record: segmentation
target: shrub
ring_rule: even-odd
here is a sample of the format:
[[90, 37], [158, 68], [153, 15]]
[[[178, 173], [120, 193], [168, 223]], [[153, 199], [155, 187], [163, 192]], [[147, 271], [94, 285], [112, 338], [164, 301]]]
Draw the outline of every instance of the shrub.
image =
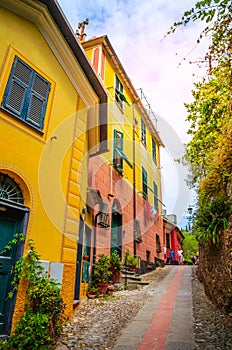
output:
[[64, 304], [60, 294], [60, 286], [56, 280], [51, 279], [44, 273], [44, 269], [39, 265], [39, 255], [35, 250], [32, 240], [28, 244], [30, 249], [27, 255], [18, 260], [15, 266], [14, 273], [14, 278], [12, 282], [13, 290], [9, 293], [9, 297], [12, 297], [14, 293], [18, 289], [19, 281], [21, 280], [27, 284], [27, 301], [25, 305], [24, 313], [19, 320], [7, 341], [2, 344], [1, 349], [15, 349], [19, 350], [32, 349], [52, 349], [52, 344], [54, 344], [61, 331], [64, 320], [63, 314], [64, 308]]

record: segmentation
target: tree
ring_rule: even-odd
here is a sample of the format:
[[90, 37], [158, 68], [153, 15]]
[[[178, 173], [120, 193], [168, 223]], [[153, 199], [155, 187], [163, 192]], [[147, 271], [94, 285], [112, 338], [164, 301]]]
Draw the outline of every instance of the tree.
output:
[[191, 141], [187, 144], [186, 151], [184, 158], [188, 162], [191, 172], [191, 182], [192, 186], [196, 186], [198, 191], [198, 208], [195, 217], [193, 228], [197, 235], [198, 240], [205, 245], [220, 245], [221, 236], [227, 225], [231, 212], [230, 200], [232, 165], [232, 122], [231, 118], [232, 112], [232, 76], [231, 65], [232, 43], [232, 9], [230, 0], [205, 0], [197, 2], [193, 8], [184, 12], [182, 19], [171, 27], [169, 33], [174, 32], [179, 26], [186, 25], [192, 21], [201, 20], [206, 22], [206, 26], [204, 30], [200, 35], [198, 40], [199, 44], [203, 35], [211, 35], [211, 41], [205, 59], [209, 61], [209, 69], [208, 76], [194, 85], [195, 89], [192, 93], [194, 99], [192, 103], [185, 105], [187, 112], [187, 120], [191, 123], [188, 132], [192, 137]]
[[211, 36], [211, 43], [207, 52], [206, 57], [210, 62], [210, 70], [211, 68], [211, 63], [215, 61], [217, 62], [225, 60], [231, 55], [232, 45], [232, 32], [231, 23], [232, 15], [231, 4], [231, 0], [204, 0], [200, 1], [197, 1], [194, 7], [189, 10], [185, 11], [180, 21], [174, 23], [170, 29], [168, 34], [175, 32], [177, 28], [181, 26], [185, 26], [192, 21], [201, 20], [206, 22], [206, 25], [203, 31], [199, 36], [197, 42], [199, 43], [204, 35]]
[[182, 247], [184, 252], [184, 260], [187, 261], [191, 261], [191, 256], [194, 255], [198, 255], [198, 243], [195, 236], [192, 232], [193, 231], [184, 232], [184, 235], [185, 237], [182, 243]]

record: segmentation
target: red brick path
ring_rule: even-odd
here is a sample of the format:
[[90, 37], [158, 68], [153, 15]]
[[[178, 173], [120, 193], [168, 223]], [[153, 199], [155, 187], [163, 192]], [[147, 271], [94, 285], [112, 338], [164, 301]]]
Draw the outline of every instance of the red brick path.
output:
[[157, 309], [154, 317], [144, 337], [137, 350], [155, 350], [153, 349], [161, 350], [165, 350], [165, 344], [168, 332], [172, 314], [176, 299], [180, 282], [184, 271], [184, 266], [180, 266], [177, 271], [170, 283]]

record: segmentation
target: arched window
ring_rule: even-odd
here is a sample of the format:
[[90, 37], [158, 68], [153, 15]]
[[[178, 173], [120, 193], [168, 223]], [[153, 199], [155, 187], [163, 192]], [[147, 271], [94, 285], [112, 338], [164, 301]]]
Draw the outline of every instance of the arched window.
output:
[[2, 199], [10, 201], [15, 203], [24, 204], [24, 201], [22, 192], [18, 184], [11, 178], [7, 175], [2, 173], [0, 173], [0, 199]]

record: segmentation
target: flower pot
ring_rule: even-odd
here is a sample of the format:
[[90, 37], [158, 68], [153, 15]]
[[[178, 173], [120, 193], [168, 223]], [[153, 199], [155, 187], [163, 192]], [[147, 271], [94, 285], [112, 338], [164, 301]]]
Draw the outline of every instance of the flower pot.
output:
[[137, 268], [136, 270], [136, 267], [129, 267], [129, 271], [134, 272], [136, 272]]
[[107, 287], [107, 295], [112, 296], [113, 294], [114, 288], [115, 287], [111, 285]]
[[100, 283], [100, 281], [97, 285], [98, 290], [100, 294], [106, 294], [108, 285], [107, 283]]
[[113, 275], [109, 278], [111, 279], [113, 283], [119, 283], [120, 279], [121, 273], [120, 271], [115, 271], [111, 274]]
[[87, 295], [89, 299], [94, 299], [96, 297], [96, 293], [94, 292], [89, 292]]

